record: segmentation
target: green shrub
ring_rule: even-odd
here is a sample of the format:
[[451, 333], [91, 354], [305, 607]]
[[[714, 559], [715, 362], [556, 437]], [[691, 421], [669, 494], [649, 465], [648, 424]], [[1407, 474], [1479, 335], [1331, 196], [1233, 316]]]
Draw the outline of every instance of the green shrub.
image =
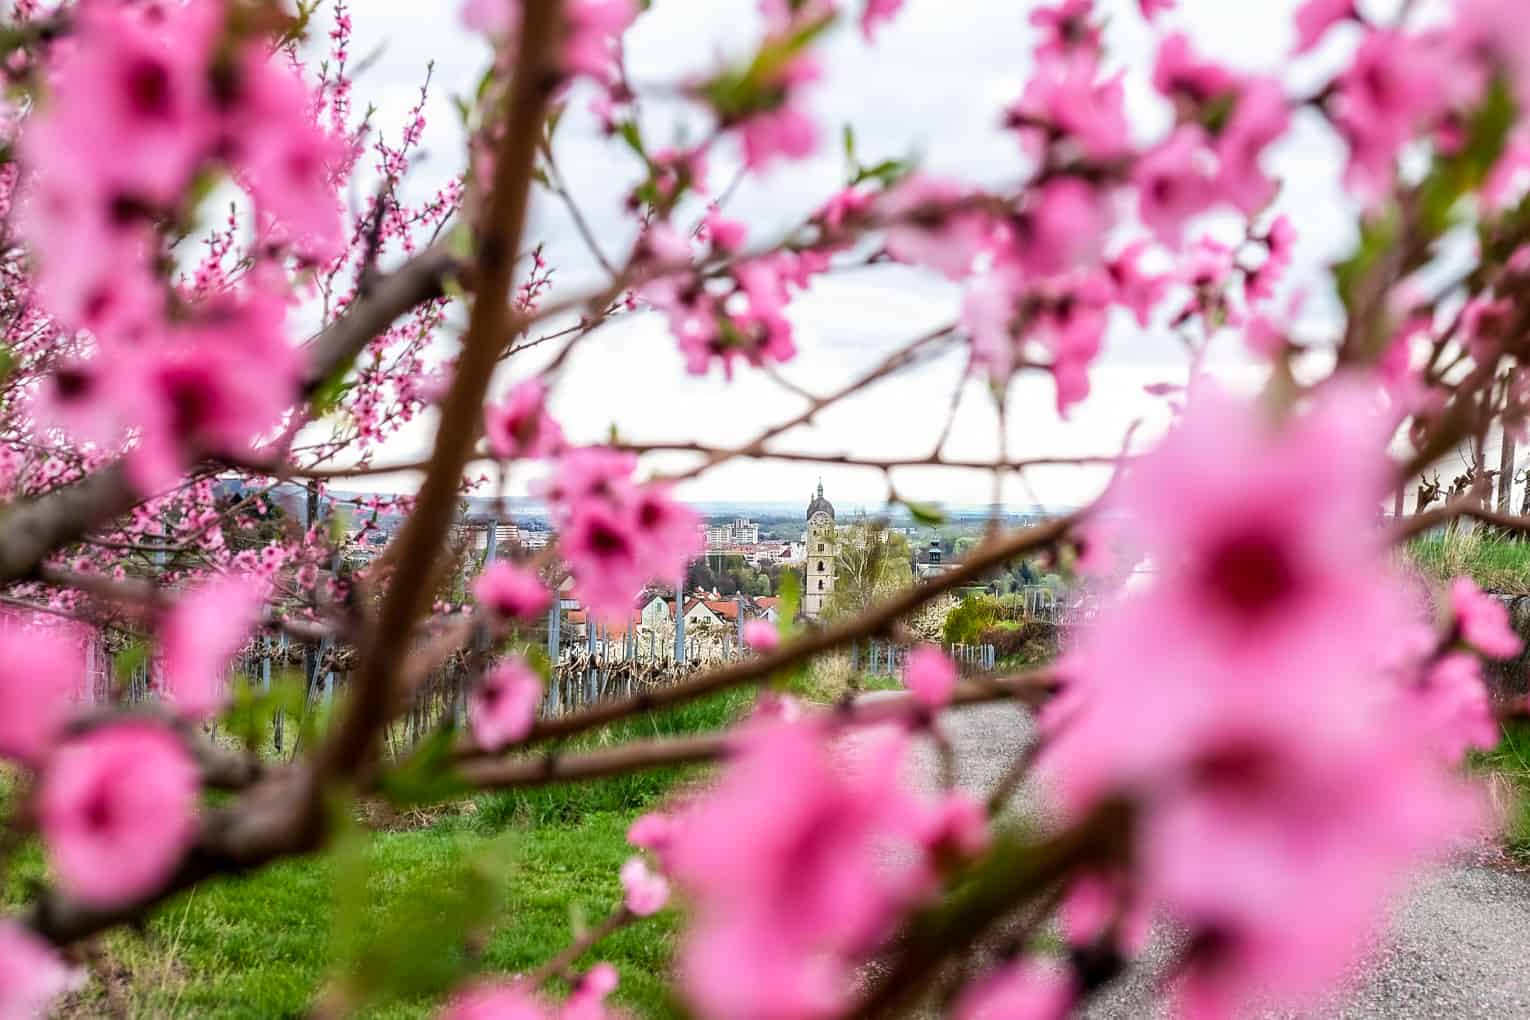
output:
[[976, 644], [983, 632], [995, 626], [999, 621], [1003, 610], [998, 600], [989, 595], [976, 595], [967, 597], [950, 611], [946, 618], [943, 630], [943, 638], [946, 644]]

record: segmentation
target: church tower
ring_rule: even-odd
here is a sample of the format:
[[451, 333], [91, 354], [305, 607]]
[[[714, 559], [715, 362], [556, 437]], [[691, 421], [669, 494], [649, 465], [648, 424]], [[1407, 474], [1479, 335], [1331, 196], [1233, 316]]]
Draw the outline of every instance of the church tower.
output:
[[824, 496], [821, 479], [815, 496], [807, 507], [804, 542], [806, 549], [806, 564], [803, 597], [803, 612], [810, 620], [819, 618], [834, 588], [835, 558], [835, 510]]

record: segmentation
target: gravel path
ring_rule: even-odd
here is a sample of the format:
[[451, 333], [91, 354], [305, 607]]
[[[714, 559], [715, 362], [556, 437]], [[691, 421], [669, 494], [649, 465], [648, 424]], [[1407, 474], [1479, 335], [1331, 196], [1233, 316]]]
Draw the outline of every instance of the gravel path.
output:
[[[1530, 1018], [1530, 878], [1464, 862], [1447, 867], [1424, 881], [1398, 910], [1394, 924], [1375, 957], [1331, 1007], [1314, 1016], [1347, 1020], [1429, 1020]], [[960, 785], [984, 794], [1000, 779], [1032, 730], [1028, 715], [1011, 706], [991, 705], [952, 713], [946, 731], [957, 752]], [[1098, 1020], [1135, 1020], [1161, 1015], [1154, 1001], [1153, 970], [1164, 965], [1168, 951], [1161, 943], [1150, 948], [1137, 968], [1119, 979], [1087, 1015]], [[920, 748], [918, 771], [933, 781], [937, 761], [930, 748]]]

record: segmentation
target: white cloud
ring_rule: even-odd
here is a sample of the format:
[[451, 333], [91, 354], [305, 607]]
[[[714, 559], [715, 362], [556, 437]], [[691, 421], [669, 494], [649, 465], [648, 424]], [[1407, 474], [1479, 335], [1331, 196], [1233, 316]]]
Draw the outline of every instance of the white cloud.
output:
[[[794, 223], [834, 191], [843, 170], [836, 136], [840, 122], [854, 122], [860, 151], [872, 158], [918, 153], [929, 169], [989, 182], [1015, 180], [1025, 169], [1015, 140], [998, 128], [999, 115], [1024, 82], [1032, 38], [1025, 14], [1036, 6], [975, 0], [910, 0], [903, 15], [868, 49], [850, 24], [829, 41], [828, 73], [814, 100], [829, 133], [818, 157], [745, 184], [729, 207], [763, 238]], [[553, 406], [574, 437], [596, 441], [617, 424], [628, 438], [740, 443], [762, 425], [798, 412], [802, 401], [746, 367], [731, 384], [689, 377], [659, 318], [644, 314], [604, 327], [575, 353]], [[427, 62], [437, 61], [425, 145], [431, 156], [410, 181], [412, 195], [430, 192], [459, 166], [461, 138], [448, 96], [471, 91], [486, 63], [488, 48], [458, 26], [453, 3], [427, 5], [401, 0], [370, 0], [356, 6], [354, 57], [378, 54], [358, 84], [358, 102], [377, 102], [380, 124], [394, 131], [415, 99]], [[783, 374], [815, 392], [828, 392], [922, 330], [954, 316], [960, 298], [951, 286], [900, 267], [836, 273], [820, 282], [792, 308], [801, 355]], [[1059, 422], [1049, 379], [1026, 378], [1011, 389], [1008, 445], [1013, 456], [1113, 451], [1130, 423], [1144, 418], [1143, 436], [1163, 427], [1162, 403], [1142, 393], [1147, 382], [1184, 381], [1184, 349], [1163, 331], [1113, 327], [1091, 398]], [[1310, 292], [1300, 332], [1314, 339], [1334, 333], [1338, 312], [1323, 269], [1352, 244], [1352, 211], [1339, 186], [1343, 149], [1315, 117], [1303, 116], [1268, 164], [1284, 186], [1276, 207], [1292, 216], [1302, 233], [1292, 276]], [[926, 454], [940, 432], [963, 362], [953, 355], [890, 382], [780, 439], [781, 447], [899, 457]], [[657, 0], [627, 39], [630, 66], [638, 83], [674, 85], [746, 50], [758, 27], [754, 0]], [[1298, 1], [1184, 0], [1163, 25], [1188, 30], [1203, 53], [1249, 69], [1276, 71], [1291, 42], [1290, 20]], [[622, 252], [632, 236], [620, 202], [640, 171], [624, 148], [595, 137], [583, 98], [576, 97], [557, 140], [560, 164], [612, 254]], [[1134, 130], [1145, 139], [1162, 130], [1165, 114], [1146, 84], [1158, 35], [1141, 21], [1134, 0], [1107, 0], [1108, 40], [1127, 75]], [[696, 499], [791, 499], [807, 493], [820, 471], [807, 463], [730, 464], [685, 490]], [[561, 287], [573, 288], [597, 279], [593, 262], [554, 201], [542, 196], [533, 219], [534, 238], [545, 241]], [[996, 452], [996, 415], [982, 385], [969, 380], [948, 450], [955, 456], [986, 457]], [[992, 483], [982, 474], [923, 468], [897, 476], [906, 496], [952, 502], [987, 502]], [[1045, 469], [1005, 488], [1007, 499], [1076, 502], [1090, 497], [1103, 481], [1100, 470]], [[849, 503], [878, 501], [886, 491], [878, 473], [837, 468], [822, 470], [827, 488]], [[1214, 368], [1246, 385], [1258, 375], [1232, 337], [1213, 348]], [[649, 103], [644, 132], [660, 145], [678, 128], [675, 102]], [[1312, 88], [1348, 44], [1335, 40], [1311, 67], [1288, 75], [1293, 92]], [[425, 447], [423, 425], [397, 441], [385, 460], [415, 456]], [[544, 356], [508, 366], [498, 386], [540, 370]], [[714, 188], [731, 176], [730, 154], [713, 158]], [[656, 470], [676, 463], [655, 457]]]

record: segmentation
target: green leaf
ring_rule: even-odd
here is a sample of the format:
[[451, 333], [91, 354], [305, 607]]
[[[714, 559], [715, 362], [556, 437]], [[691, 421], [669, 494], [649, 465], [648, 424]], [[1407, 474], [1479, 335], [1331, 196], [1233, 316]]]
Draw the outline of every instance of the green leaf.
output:
[[300, 676], [290, 671], [283, 671], [272, 678], [270, 691], [262, 690], [253, 680], [245, 679], [236, 684], [231, 704], [224, 714], [223, 722], [228, 733], [248, 751], [260, 752], [270, 738], [273, 723], [278, 711], [293, 717], [301, 715], [304, 704], [304, 685]]
[[903, 499], [901, 503], [908, 511], [917, 524], [928, 526], [937, 526], [943, 524], [948, 519], [938, 504]]
[[453, 747], [457, 738], [457, 731], [449, 718], [447, 723], [428, 736], [407, 759], [384, 774], [380, 783], [383, 794], [397, 806], [440, 801], [467, 793], [470, 789], [456, 773], [453, 761]]
[[851, 183], [857, 185], [873, 179], [885, 187], [891, 186], [910, 172], [911, 166], [910, 161], [898, 159], [886, 159], [872, 166], [859, 169]]
[[632, 119], [620, 123], [617, 127], [618, 134], [636, 154], [646, 160], [648, 158], [638, 125]]
[[800, 608], [801, 602], [801, 586], [795, 570], [788, 569], [782, 572], [779, 587], [780, 600], [778, 628], [783, 638], [787, 636]]
[[853, 169], [858, 167], [855, 148], [855, 135], [853, 126], [847, 122], [842, 126], [842, 140], [843, 150], [849, 165]]
[[[468, 945], [480, 939], [502, 910], [509, 869], [514, 863], [512, 839], [504, 836], [483, 850], [444, 868], [402, 876], [403, 889], [396, 887], [401, 877], [390, 875], [387, 889], [376, 888], [365, 841], [347, 838], [335, 851], [338, 908], [334, 937], [335, 957], [347, 991], [347, 1004], [362, 1009], [442, 995], [461, 981], [473, 964]], [[379, 904], [387, 904], [380, 916], [375, 916]]]

